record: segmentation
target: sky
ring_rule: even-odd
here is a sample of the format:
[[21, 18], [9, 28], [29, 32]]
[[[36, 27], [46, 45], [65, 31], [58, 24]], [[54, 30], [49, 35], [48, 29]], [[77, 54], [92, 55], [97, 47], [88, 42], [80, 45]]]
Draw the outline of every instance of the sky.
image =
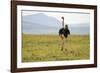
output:
[[[62, 22], [62, 18], [61, 18], [63, 15], [64, 19], [64, 24], [67, 24], [68, 25], [70, 30], [72, 34], [89, 34], [90, 26], [90, 15], [89, 13], [77, 12], [58, 11], [54, 11], [38, 10], [22, 10], [23, 24], [23, 31], [24, 33], [28, 33], [37, 34], [38, 32], [38, 34], [42, 33], [40, 34], [46, 33], [44, 34], [51, 33], [49, 34], [53, 33], [56, 34], [54, 33], [58, 34], [58, 32], [61, 27], [61, 24], [60, 27], [57, 27], [59, 25], [57, 24], [59, 21]], [[54, 24], [57, 28], [54, 28], [48, 27], [49, 25], [53, 27], [54, 27]], [[44, 26], [45, 24], [46, 26], [46, 27]], [[51, 20], [53, 19], [54, 21]], [[55, 20], [57, 19], [58, 21]], [[28, 23], [25, 22], [27, 21]], [[46, 19], [45, 17], [46, 15]], [[34, 17], [35, 16], [37, 17]]]
[[[32, 15], [33, 14], [42, 13], [47, 15], [48, 16], [54, 17], [60, 21], [62, 21], [61, 17], [63, 16], [65, 19], [64, 19], [66, 24], [73, 25], [74, 26], [78, 26], [80, 24], [86, 23], [90, 23], [90, 14], [88, 13], [72, 12], [60, 11], [55, 12], [57, 11], [45, 11], [39, 10], [41, 11], [37, 10], [36, 11], [34, 10], [29, 11], [25, 10], [24, 10], [23, 12], [23, 16]], [[87, 24], [85, 25], [81, 25], [83, 26], [87, 26]]]
[[[62, 22], [61, 16], [62, 17], [63, 15], [64, 19], [64, 24], [67, 24], [68, 25], [70, 30], [72, 34], [89, 34], [90, 26], [90, 18], [91, 20], [90, 16], [91, 18], [90, 10], [86, 9], [82, 9], [70, 8], [64, 8], [50, 7], [46, 7], [30, 6], [23, 6], [21, 12], [22, 10], [22, 16], [24, 20], [25, 21], [32, 22], [32, 24], [23, 22], [26, 23], [22, 25], [26, 28], [28, 29], [23, 29], [23, 32], [30, 33], [44, 33], [44, 31], [49, 31], [45, 33], [58, 33], [58, 32], [61, 27], [61, 26], [56, 28], [56, 31], [55, 28], [50, 28], [49, 29], [48, 24], [45, 24], [48, 26], [46, 27], [48, 28], [44, 29], [45, 26], [44, 27], [40, 25], [39, 24], [46, 25], [43, 23], [51, 23], [49, 24], [51, 25], [52, 23], [46, 19], [44, 19], [41, 17], [37, 17], [33, 18], [33, 17], [31, 19], [31, 16], [35, 16], [34, 15], [42, 13], [40, 14], [44, 14], [44, 16], [48, 17], [52, 17], [57, 19], [58, 21]], [[58, 24], [54, 23], [54, 25], [58, 26]], [[38, 29], [36, 30], [35, 31], [35, 27], [38, 28], [40, 28]], [[37, 22], [38, 23], [39, 26], [37, 26]], [[41, 29], [41, 31], [39, 30], [40, 29]], [[33, 24], [34, 22], [34, 26]], [[28, 25], [30, 24], [30, 26]], [[26, 17], [27, 16], [29, 17]], [[45, 21], [46, 20], [48, 21]], [[52, 31], [54, 32], [51, 32]]]

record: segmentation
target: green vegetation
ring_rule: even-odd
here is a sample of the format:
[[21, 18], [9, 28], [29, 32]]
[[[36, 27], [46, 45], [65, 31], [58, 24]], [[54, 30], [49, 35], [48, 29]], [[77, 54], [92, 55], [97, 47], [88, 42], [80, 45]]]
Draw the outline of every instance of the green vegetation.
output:
[[61, 40], [58, 35], [35, 35], [23, 34], [22, 45], [22, 62], [31, 62], [46, 61], [55, 61], [70, 60], [76, 60], [89, 59], [89, 50], [90, 52], [89, 45], [89, 35], [69, 35], [69, 36], [66, 41], [64, 46], [64, 50], [62, 52], [61, 49]]

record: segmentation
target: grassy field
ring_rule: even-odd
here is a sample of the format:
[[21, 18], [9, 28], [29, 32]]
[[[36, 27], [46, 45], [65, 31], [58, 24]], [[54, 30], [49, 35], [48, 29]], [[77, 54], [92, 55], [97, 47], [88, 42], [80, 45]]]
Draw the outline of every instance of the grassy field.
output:
[[89, 45], [89, 35], [70, 35], [65, 43], [64, 48], [63, 52], [62, 50], [61, 52], [61, 44], [60, 40], [61, 41], [58, 35], [35, 35], [23, 34], [22, 45], [22, 62], [31, 62], [46, 61], [55, 61], [70, 60], [76, 60], [89, 59], [89, 50], [90, 52]]

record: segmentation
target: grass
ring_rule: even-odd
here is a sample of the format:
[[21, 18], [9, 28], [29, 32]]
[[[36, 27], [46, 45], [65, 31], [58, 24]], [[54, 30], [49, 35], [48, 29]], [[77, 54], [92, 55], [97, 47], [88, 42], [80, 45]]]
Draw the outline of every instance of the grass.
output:
[[70, 35], [66, 41], [64, 46], [64, 50], [62, 52], [61, 49], [61, 44], [60, 40], [61, 41], [58, 35], [35, 35], [23, 34], [22, 45], [22, 62], [31, 62], [46, 61], [55, 61], [70, 60], [78, 60], [89, 59], [89, 53], [90, 49], [89, 48], [89, 35]]

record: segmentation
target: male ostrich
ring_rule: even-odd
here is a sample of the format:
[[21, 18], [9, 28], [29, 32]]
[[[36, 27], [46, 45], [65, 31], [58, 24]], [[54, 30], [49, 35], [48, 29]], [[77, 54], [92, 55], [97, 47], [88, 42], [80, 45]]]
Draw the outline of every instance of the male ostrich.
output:
[[68, 25], [65, 25], [65, 28], [64, 25], [64, 17], [62, 17], [62, 27], [59, 31], [59, 35], [61, 39], [61, 49], [63, 52], [64, 46], [64, 39], [68, 39], [67, 38], [70, 33], [69, 28], [68, 30]]

